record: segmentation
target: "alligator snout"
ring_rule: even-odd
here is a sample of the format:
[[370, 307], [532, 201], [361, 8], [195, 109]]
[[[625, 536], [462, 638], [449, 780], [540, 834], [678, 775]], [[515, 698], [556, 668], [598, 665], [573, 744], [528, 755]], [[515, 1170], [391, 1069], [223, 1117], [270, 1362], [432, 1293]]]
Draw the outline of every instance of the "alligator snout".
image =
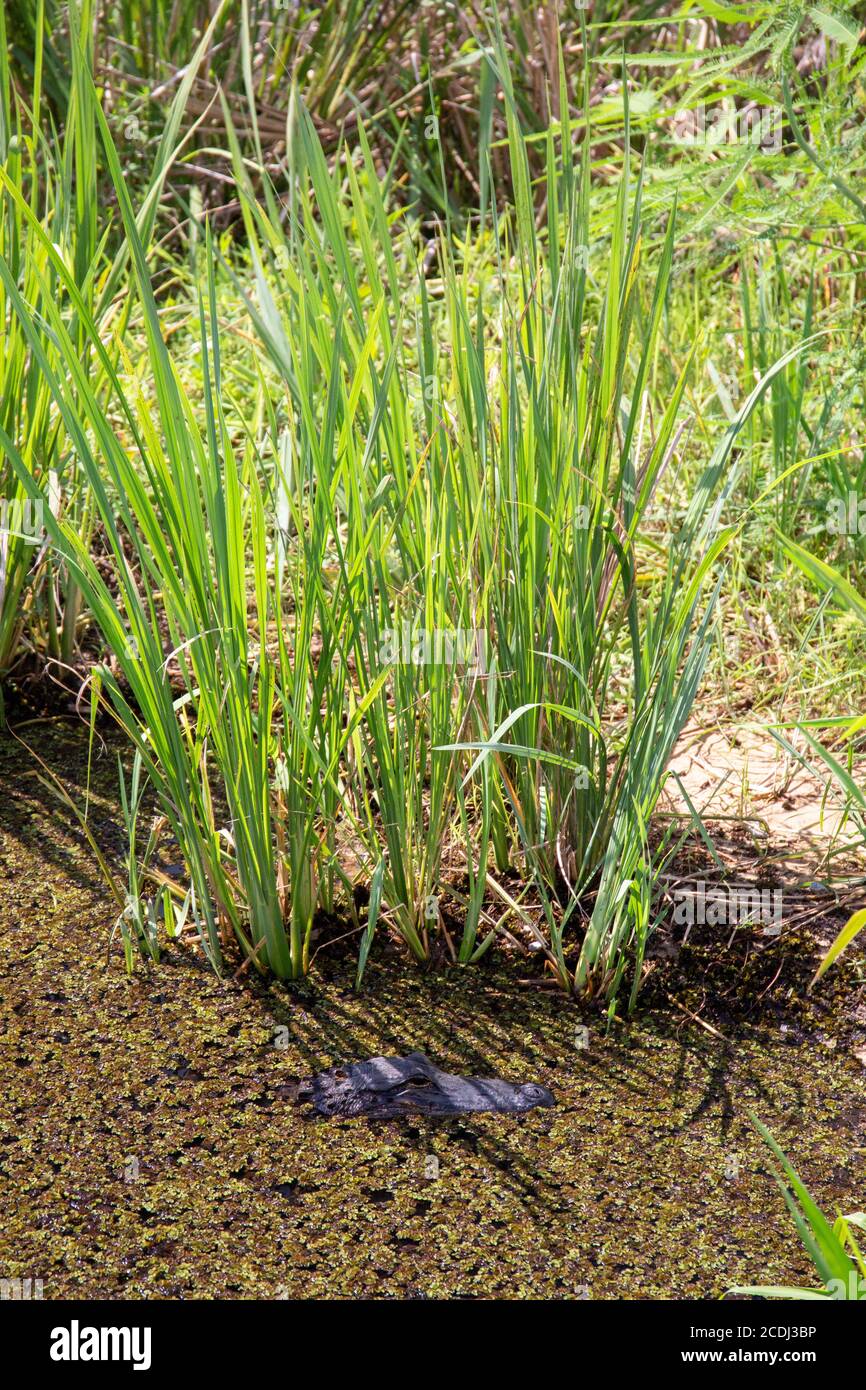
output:
[[534, 1083], [527, 1083], [517, 1088], [524, 1103], [522, 1109], [529, 1109], [537, 1107], [551, 1107], [555, 1105], [555, 1100], [551, 1091], [542, 1085]]

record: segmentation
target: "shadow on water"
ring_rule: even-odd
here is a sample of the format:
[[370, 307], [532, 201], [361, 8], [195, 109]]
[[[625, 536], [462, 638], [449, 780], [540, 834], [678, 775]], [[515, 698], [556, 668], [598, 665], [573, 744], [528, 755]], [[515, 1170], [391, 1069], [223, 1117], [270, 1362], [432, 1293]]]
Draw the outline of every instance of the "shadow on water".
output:
[[[58, 886], [71, 885], [91, 891], [105, 889], [104, 879], [75, 812], [64, 803], [38, 759], [46, 765], [62, 785], [64, 792], [82, 813], [88, 801], [88, 728], [75, 718], [28, 721], [13, 731], [0, 729], [0, 841], [7, 864], [7, 882], [14, 903], [14, 879], [20, 850], [36, 851]], [[88, 820], [90, 830], [109, 862], [118, 860], [124, 849], [124, 829], [116, 813], [118, 779], [115, 747], [99, 738], [94, 741]]]

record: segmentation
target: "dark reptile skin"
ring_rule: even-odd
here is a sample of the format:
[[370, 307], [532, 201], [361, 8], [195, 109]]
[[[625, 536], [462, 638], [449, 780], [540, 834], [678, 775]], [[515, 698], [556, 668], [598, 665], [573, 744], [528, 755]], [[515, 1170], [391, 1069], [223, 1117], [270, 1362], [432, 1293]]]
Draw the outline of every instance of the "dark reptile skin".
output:
[[325, 1117], [351, 1117], [390, 1118], [414, 1112], [436, 1117], [478, 1112], [520, 1113], [539, 1106], [548, 1107], [555, 1104], [553, 1095], [544, 1087], [535, 1083], [515, 1084], [502, 1080], [458, 1076], [441, 1071], [423, 1054], [413, 1053], [405, 1057], [375, 1057], [366, 1061], [332, 1068], [305, 1079], [299, 1088], [298, 1099], [311, 1101], [317, 1112]]

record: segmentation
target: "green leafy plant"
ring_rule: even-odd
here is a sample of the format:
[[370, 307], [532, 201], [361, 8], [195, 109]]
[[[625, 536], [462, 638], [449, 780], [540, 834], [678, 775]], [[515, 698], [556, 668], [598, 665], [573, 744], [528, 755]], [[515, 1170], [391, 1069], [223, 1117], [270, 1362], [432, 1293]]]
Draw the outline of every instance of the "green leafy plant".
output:
[[730, 1289], [730, 1293], [758, 1295], [766, 1298], [861, 1300], [866, 1299], [866, 1264], [854, 1234], [855, 1230], [866, 1230], [866, 1214], [860, 1212], [838, 1217], [832, 1225], [818, 1207], [791, 1163], [767, 1128], [754, 1118], [756, 1128], [778, 1162], [781, 1172], [773, 1171], [803, 1244], [814, 1265], [824, 1287], [813, 1289], [785, 1286], [740, 1286]]

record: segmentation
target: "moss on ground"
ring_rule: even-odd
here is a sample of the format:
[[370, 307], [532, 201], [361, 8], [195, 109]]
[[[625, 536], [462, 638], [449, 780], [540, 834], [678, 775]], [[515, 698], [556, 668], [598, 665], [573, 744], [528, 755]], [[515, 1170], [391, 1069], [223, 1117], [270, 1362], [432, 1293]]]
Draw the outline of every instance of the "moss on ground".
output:
[[[19, 744], [0, 740], [0, 968], [5, 1054], [0, 1141], [3, 1224], [0, 1275], [42, 1278], [46, 1297], [546, 1296], [707, 1297], [737, 1283], [810, 1281], [811, 1275], [747, 1115], [752, 1110], [772, 1127], [827, 1210], [863, 1206], [866, 1144], [866, 1072], [859, 1058], [865, 1023], [862, 956], [853, 955], [819, 999], [804, 1001], [802, 986], [815, 962], [814, 942], [793, 931], [768, 954], [737, 955], [696, 940], [661, 972], [634, 1027], [611, 1036], [556, 993], [518, 982], [512, 962], [422, 975], [377, 943], [362, 996], [352, 990], [353, 960], [321, 952], [314, 977], [297, 988], [218, 981], [191, 951], [173, 950], [159, 968], [126, 979], [117, 943], [107, 949], [114, 907], [74, 826], [39, 782]], [[557, 1107], [516, 1116], [479, 1115], [446, 1122], [319, 1122], [290, 1102], [298, 1077], [342, 1059], [421, 1049], [446, 1068], [543, 1082], [555, 1092]], [[83, 798], [87, 746], [67, 729], [41, 727], [40, 751]], [[114, 757], [106, 753], [97, 770], [92, 821], [103, 842], [119, 840], [112, 812]]]

